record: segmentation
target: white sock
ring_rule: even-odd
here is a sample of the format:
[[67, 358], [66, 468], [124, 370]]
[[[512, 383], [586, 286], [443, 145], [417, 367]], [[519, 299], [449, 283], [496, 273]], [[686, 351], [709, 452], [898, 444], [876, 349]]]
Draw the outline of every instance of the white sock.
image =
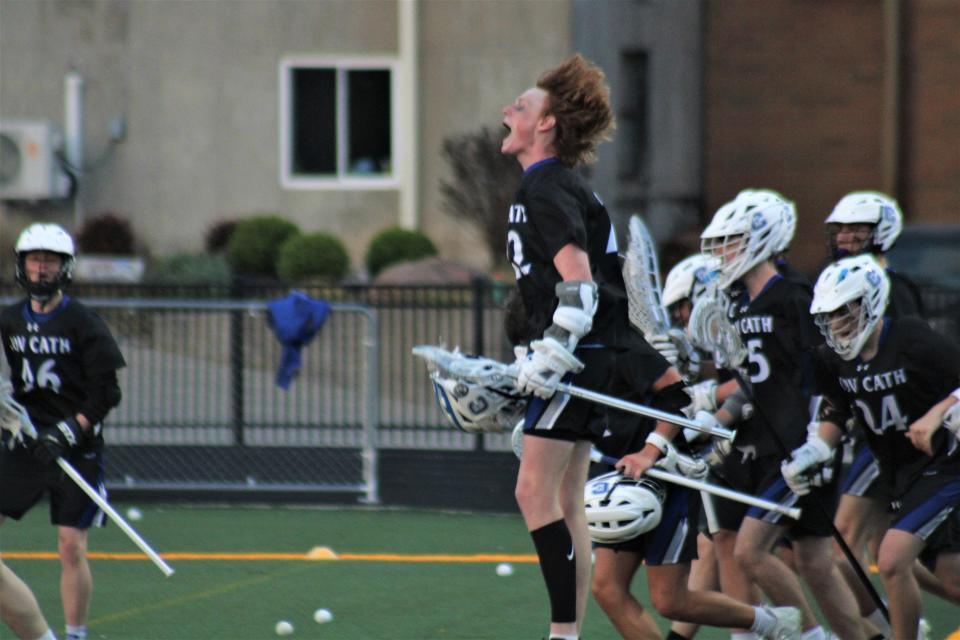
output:
[[759, 636], [752, 632], [739, 632], [735, 633], [731, 633], [731, 640], [759, 640]]
[[86, 625], [79, 625], [75, 626], [69, 625], [65, 626], [67, 640], [85, 640], [87, 637], [87, 629]]
[[879, 632], [886, 636], [892, 635], [892, 629], [890, 624], [884, 616], [881, 610], [878, 608], [865, 617]]
[[750, 627], [750, 631], [758, 634], [762, 636], [771, 633], [777, 620], [771, 613], [761, 606], [754, 606], [755, 619]]
[[43, 635], [39, 636], [36, 640], [57, 640], [57, 639], [52, 630], [48, 629]]
[[801, 640], [827, 640], [826, 635], [822, 627], [818, 625], [808, 630], [803, 632], [801, 636]]

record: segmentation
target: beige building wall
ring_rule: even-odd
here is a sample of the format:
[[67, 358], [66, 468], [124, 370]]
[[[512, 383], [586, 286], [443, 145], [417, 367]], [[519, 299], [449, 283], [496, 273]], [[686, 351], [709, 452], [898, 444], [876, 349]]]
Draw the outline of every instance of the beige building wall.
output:
[[440, 153], [444, 137], [477, 130], [483, 126], [501, 127], [501, 108], [534, 83], [539, 74], [571, 53], [570, 42], [571, 3], [567, 0], [422, 0], [420, 7], [421, 42], [420, 63], [422, 86], [420, 117], [422, 206], [421, 228], [436, 241], [442, 254], [478, 267], [488, 267], [490, 262], [480, 230], [441, 211], [439, 182], [448, 176]]
[[[400, 222], [400, 189], [284, 190], [279, 181], [279, 64], [288, 56], [379, 56], [397, 59], [399, 51], [398, 0], [91, 0], [80, 2], [49, 0], [0, 0], [0, 118], [46, 118], [64, 125], [64, 75], [73, 68], [85, 77], [85, 155], [88, 165], [76, 202], [40, 203], [29, 207], [0, 204], [0, 245], [10, 248], [19, 229], [35, 219], [52, 219], [72, 228], [74, 219], [109, 210], [130, 218], [138, 237], [152, 254], [201, 250], [205, 229], [217, 219], [243, 217], [259, 212], [279, 212], [306, 231], [325, 230], [342, 237], [358, 265], [373, 233]], [[443, 254], [483, 267], [490, 258], [477, 252], [476, 231], [439, 212], [438, 187], [443, 170], [440, 148], [444, 136], [499, 123], [501, 106], [534, 81], [537, 74], [569, 53], [569, 0], [414, 0], [419, 130], [401, 134], [419, 142], [418, 225], [434, 239]], [[127, 121], [127, 138], [117, 145], [110, 143], [109, 123], [120, 116]]]

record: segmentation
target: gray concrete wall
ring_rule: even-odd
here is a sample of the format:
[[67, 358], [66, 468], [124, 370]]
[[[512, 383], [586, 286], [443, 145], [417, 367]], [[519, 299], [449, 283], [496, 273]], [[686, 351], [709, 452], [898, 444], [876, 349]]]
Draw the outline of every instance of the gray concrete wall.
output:
[[[258, 211], [278, 211], [307, 230], [329, 230], [344, 239], [357, 258], [374, 232], [397, 221], [398, 191], [290, 191], [279, 187], [278, 80], [280, 58], [297, 54], [336, 55], [373, 54], [395, 56], [398, 50], [395, 0], [286, 0], [192, 1], [70, 0], [0, 0], [0, 114], [4, 117], [41, 117], [63, 122], [63, 75], [73, 67], [86, 77], [86, 154], [88, 161], [100, 160], [83, 181], [79, 201], [88, 214], [109, 209], [130, 217], [137, 234], [154, 254], [201, 249], [204, 229], [215, 219], [242, 217]], [[29, 220], [40, 215], [72, 224], [72, 207], [8, 211], [4, 242]], [[127, 140], [111, 149], [106, 125], [114, 116], [125, 116], [128, 126]]]

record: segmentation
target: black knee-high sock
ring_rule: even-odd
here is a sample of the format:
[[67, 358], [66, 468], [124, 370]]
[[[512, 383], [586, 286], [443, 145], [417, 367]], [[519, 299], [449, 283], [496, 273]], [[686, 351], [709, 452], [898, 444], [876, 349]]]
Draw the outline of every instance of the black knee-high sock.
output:
[[530, 532], [538, 555], [541, 569], [547, 588], [551, 605], [551, 621], [557, 623], [571, 623], [576, 621], [576, 563], [571, 535], [564, 520], [561, 519]]

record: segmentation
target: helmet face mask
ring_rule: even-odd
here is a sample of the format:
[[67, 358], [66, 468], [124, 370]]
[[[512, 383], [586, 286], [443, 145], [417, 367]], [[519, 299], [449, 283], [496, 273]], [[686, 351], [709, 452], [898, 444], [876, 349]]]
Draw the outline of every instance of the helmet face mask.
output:
[[778, 247], [782, 246], [785, 237], [784, 225], [788, 223], [790, 209], [793, 205], [771, 190], [744, 190], [732, 201], [719, 208], [711, 222], [701, 235], [701, 252], [720, 260], [720, 274], [717, 280], [719, 288], [726, 289], [760, 263], [773, 257]]
[[[62, 227], [54, 224], [35, 223], [26, 228], [19, 237], [15, 249], [15, 280], [27, 292], [31, 299], [46, 303], [72, 281], [75, 267], [75, 253], [73, 240]], [[36, 279], [31, 278], [27, 266], [28, 256], [43, 259], [43, 254], [54, 254], [60, 257], [60, 264], [56, 274], [51, 277], [44, 277], [47, 272], [40, 273]]]
[[810, 310], [829, 347], [845, 360], [852, 360], [860, 354], [869, 339], [880, 325], [889, 300], [890, 284], [885, 272], [871, 255], [866, 254], [842, 259], [828, 266], [820, 275], [814, 289], [814, 296]]
[[[903, 216], [896, 201], [881, 192], [862, 191], [849, 193], [840, 200], [825, 221], [828, 227], [828, 246], [832, 256], [836, 259], [866, 252], [883, 253], [890, 250], [903, 228]], [[837, 243], [837, 235], [845, 231], [852, 231], [857, 235], [848, 243]], [[855, 247], [852, 242], [860, 242]]]

